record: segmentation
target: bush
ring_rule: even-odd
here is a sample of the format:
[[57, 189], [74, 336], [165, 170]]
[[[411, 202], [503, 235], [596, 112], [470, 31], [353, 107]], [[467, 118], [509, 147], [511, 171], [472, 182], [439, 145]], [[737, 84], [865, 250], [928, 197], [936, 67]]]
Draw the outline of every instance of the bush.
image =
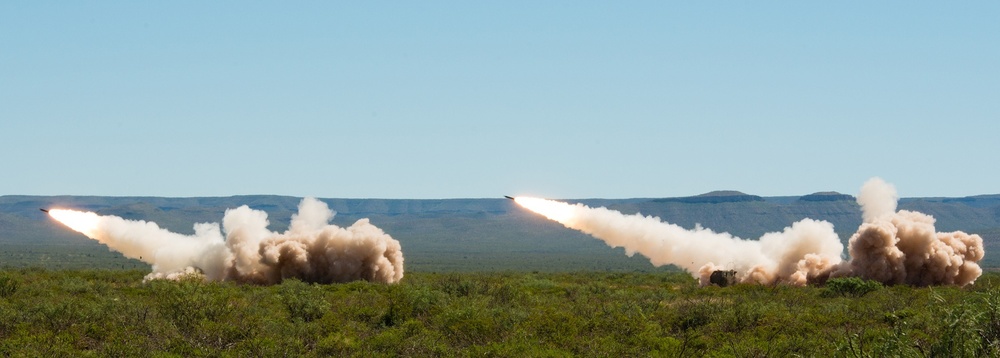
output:
[[290, 319], [306, 322], [310, 322], [322, 318], [325, 313], [330, 309], [330, 305], [323, 296], [321, 291], [315, 287], [307, 283], [294, 279], [283, 281], [279, 289], [282, 301], [288, 311]]
[[982, 294], [980, 303], [983, 312], [979, 329], [979, 334], [981, 338], [980, 356], [985, 356], [989, 355], [996, 356], [1000, 356], [1000, 290], [991, 290]]
[[0, 298], [6, 298], [11, 296], [17, 291], [18, 287], [18, 282], [12, 278], [4, 276], [0, 278]]
[[826, 289], [823, 294], [825, 297], [840, 296], [845, 296], [860, 297], [883, 288], [882, 284], [876, 281], [870, 280], [865, 280], [855, 277], [849, 277], [845, 278], [837, 278], [831, 279], [826, 282]]

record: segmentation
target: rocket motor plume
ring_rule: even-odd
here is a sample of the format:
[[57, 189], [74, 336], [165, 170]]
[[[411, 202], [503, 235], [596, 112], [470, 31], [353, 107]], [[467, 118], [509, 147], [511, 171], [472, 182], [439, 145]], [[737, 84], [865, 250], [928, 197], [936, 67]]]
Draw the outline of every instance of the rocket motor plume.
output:
[[672, 264], [687, 271], [707, 285], [713, 271], [725, 269], [736, 269], [740, 282], [765, 284], [782, 283], [801, 285], [825, 282], [829, 277], [856, 276], [889, 284], [931, 285], [941, 284], [968, 285], [983, 273], [978, 263], [984, 256], [982, 237], [961, 232], [937, 233], [933, 225], [934, 219], [928, 215], [909, 211], [896, 211], [898, 197], [894, 186], [874, 177], [862, 187], [857, 199], [863, 211], [864, 222], [849, 242], [850, 261], [842, 261], [843, 246], [831, 223], [805, 218], [779, 232], [767, 233], [757, 240], [746, 240], [698, 226], [689, 230], [651, 216], [621, 214], [617, 211], [536, 198], [518, 197], [514, 200], [522, 206], [568, 227], [589, 234], [613, 247], [623, 247], [629, 257], [637, 252], [648, 258], [654, 266]]
[[195, 235], [181, 235], [161, 228], [154, 222], [128, 220], [115, 216], [102, 216], [95, 213], [60, 209], [50, 210], [50, 217], [130, 258], [141, 260], [152, 265], [152, 271], [146, 279], [166, 278], [171, 279], [198, 271], [208, 280], [230, 280], [263, 284], [278, 283], [287, 278], [296, 278], [309, 282], [323, 283], [352, 281], [361, 279], [389, 283], [398, 282], [403, 276], [403, 258], [400, 243], [364, 218], [344, 229], [327, 223], [335, 215], [325, 203], [313, 198], [306, 198], [300, 203], [298, 213], [293, 216], [288, 231], [281, 233], [268, 231], [267, 213], [244, 206], [226, 210], [223, 222], [224, 235], [218, 223], [199, 223], [194, 225]]
[[755, 241], [741, 239], [726, 233], [718, 233], [700, 226], [690, 231], [674, 224], [662, 222], [659, 218], [640, 214], [628, 215], [604, 208], [593, 208], [580, 204], [569, 204], [545, 199], [518, 197], [514, 201], [530, 210], [543, 215], [570, 228], [579, 230], [604, 241], [611, 247], [623, 247], [629, 256], [639, 253], [648, 258], [654, 266], [670, 264], [678, 266], [707, 282], [712, 271], [719, 268], [715, 263], [720, 263], [743, 274], [741, 281], [767, 284], [780, 281], [801, 284], [840, 263], [843, 247], [829, 222], [807, 219], [796, 223], [782, 232], [770, 233]]

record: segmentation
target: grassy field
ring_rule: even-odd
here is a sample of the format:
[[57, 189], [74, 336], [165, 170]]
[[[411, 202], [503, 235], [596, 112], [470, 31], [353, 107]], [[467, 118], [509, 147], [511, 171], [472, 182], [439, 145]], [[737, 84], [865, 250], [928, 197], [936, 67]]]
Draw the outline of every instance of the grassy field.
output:
[[982, 357], [1000, 355], [1000, 274], [987, 274], [971, 287], [887, 287], [858, 280], [840, 280], [824, 287], [754, 286], [698, 287], [694, 279], [684, 273], [443, 273], [409, 272], [400, 284], [390, 285], [361, 282], [317, 286], [294, 280], [270, 287], [225, 283], [204, 283], [197, 280], [141, 282], [146, 270], [79, 270], [7, 269], [0, 272], [0, 355], [7, 356], [552, 356], [843, 356], [847, 357], [922, 356]]

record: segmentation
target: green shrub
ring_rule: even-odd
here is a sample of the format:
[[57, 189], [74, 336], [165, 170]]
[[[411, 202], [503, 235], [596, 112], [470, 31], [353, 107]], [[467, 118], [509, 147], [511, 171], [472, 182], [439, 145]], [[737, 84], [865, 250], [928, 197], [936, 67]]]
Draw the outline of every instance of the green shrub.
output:
[[930, 345], [929, 350], [931, 356], [955, 356], [970, 357], [977, 356], [977, 349], [981, 348], [980, 333], [977, 328], [978, 322], [984, 313], [967, 304], [963, 304], [956, 307], [948, 307], [940, 308], [942, 319], [935, 336], [939, 339]]
[[488, 293], [492, 298], [493, 303], [497, 305], [512, 305], [521, 301], [524, 297], [524, 293], [517, 287], [511, 283], [506, 281], [502, 281], [491, 286]]
[[183, 333], [188, 334], [193, 327], [203, 320], [218, 320], [233, 312], [228, 291], [224, 288], [228, 285], [221, 283], [206, 283], [196, 279], [188, 279], [179, 281], [155, 280], [149, 283], [150, 291], [155, 297], [159, 314], [173, 322], [176, 327]]
[[826, 289], [823, 294], [825, 297], [844, 296], [860, 297], [883, 288], [882, 284], [876, 281], [870, 280], [865, 280], [855, 277], [846, 277], [844, 278], [835, 278], [831, 279], [826, 282]]
[[487, 300], [464, 300], [446, 307], [440, 315], [438, 325], [449, 338], [462, 347], [484, 344], [495, 340], [502, 339], [502, 334], [507, 328], [504, 321], [505, 315], [499, 314], [503, 311], [496, 309], [490, 309]]
[[17, 291], [18, 287], [18, 283], [14, 278], [4, 276], [0, 276], [0, 298], [5, 298], [10, 297]]
[[480, 280], [474, 280], [469, 278], [470, 275], [448, 274], [443, 277], [438, 284], [436, 288], [450, 295], [460, 297], [464, 297], [480, 293], [486, 291], [485, 287]]
[[324, 298], [320, 290], [307, 283], [294, 279], [284, 280], [280, 287], [280, 293], [283, 303], [288, 311], [290, 319], [308, 322], [322, 318], [325, 313], [330, 309], [330, 304]]
[[994, 289], [982, 293], [980, 302], [982, 311], [981, 322], [978, 329], [981, 339], [979, 356], [1000, 356], [1000, 290]]
[[447, 296], [440, 291], [433, 290], [426, 286], [414, 286], [404, 284], [387, 287], [389, 302], [389, 310], [383, 318], [383, 323], [393, 323], [386, 326], [405, 321], [410, 318], [421, 317], [434, 313], [442, 304]]
[[677, 317], [673, 324], [674, 331], [682, 332], [697, 329], [708, 324], [712, 319], [717, 308], [716, 306], [705, 302], [688, 302], [677, 307]]

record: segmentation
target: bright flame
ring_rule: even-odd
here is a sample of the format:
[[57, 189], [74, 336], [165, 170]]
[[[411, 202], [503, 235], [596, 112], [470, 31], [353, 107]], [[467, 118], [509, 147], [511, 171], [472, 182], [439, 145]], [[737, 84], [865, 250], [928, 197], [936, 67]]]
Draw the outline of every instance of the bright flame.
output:
[[576, 217], [576, 207], [566, 203], [546, 199], [527, 197], [515, 197], [515, 202], [527, 209], [544, 216], [550, 219], [565, 225], [571, 225]]
[[83, 212], [71, 210], [59, 209], [49, 209], [49, 215], [66, 226], [91, 238], [95, 238], [97, 233], [96, 231], [100, 218], [95, 212]]

